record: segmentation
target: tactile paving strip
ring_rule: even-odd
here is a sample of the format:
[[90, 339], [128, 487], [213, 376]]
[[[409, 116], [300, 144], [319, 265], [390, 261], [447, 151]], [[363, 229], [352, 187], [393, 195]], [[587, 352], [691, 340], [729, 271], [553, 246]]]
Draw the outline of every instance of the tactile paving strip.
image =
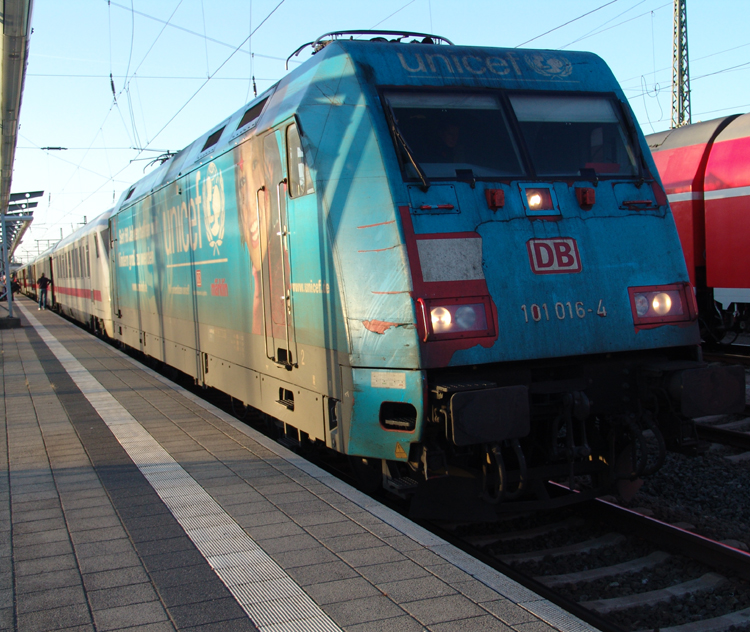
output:
[[265, 632], [341, 632], [339, 628], [323, 611], [241, 528], [213, 499], [64, 347], [28, 310], [20, 306], [28, 320], [106, 424], [193, 542], [257, 627]]

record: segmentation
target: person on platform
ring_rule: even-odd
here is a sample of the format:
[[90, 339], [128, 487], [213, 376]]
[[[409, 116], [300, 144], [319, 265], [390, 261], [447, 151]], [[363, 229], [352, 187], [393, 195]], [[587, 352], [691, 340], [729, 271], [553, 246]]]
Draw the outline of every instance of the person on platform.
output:
[[43, 310], [47, 308], [47, 294], [48, 288], [52, 283], [51, 279], [47, 278], [43, 271], [41, 275], [37, 282], [37, 286], [39, 293], [39, 310]]

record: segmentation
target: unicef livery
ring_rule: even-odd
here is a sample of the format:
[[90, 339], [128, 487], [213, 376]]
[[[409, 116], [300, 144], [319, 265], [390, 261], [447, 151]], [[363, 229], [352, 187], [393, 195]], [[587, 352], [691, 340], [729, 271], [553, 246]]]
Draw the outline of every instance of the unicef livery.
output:
[[[556, 480], [593, 496], [620, 478], [634, 478], [659, 468], [666, 448], [688, 449], [695, 438], [691, 417], [744, 408], [744, 371], [701, 363], [695, 303], [669, 207], [646, 145], [619, 86], [604, 63], [593, 54], [460, 47], [433, 36], [368, 32], [369, 41], [341, 38], [358, 33], [331, 34], [313, 43], [314, 55], [261, 96], [211, 130], [124, 193], [108, 220], [111, 306], [106, 331], [123, 343], [271, 416], [289, 443], [315, 442], [349, 456], [364, 485], [382, 484], [398, 494], [428, 498], [433, 491], [492, 502], [524, 499], [552, 503], [546, 481]], [[643, 436], [647, 429], [657, 437], [653, 454]]]

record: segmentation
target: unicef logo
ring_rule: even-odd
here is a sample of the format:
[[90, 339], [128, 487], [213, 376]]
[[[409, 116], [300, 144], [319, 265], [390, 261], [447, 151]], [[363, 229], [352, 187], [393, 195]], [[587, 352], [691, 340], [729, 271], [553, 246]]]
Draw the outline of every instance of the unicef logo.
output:
[[569, 76], [572, 72], [572, 65], [569, 60], [562, 56], [551, 54], [536, 53], [524, 55], [525, 62], [530, 68], [539, 74], [553, 78], [560, 78]]
[[204, 184], [203, 200], [204, 220], [209, 245], [213, 248], [214, 255], [219, 255], [219, 248], [222, 244], [225, 228], [225, 206], [223, 176], [214, 163], [210, 163]]

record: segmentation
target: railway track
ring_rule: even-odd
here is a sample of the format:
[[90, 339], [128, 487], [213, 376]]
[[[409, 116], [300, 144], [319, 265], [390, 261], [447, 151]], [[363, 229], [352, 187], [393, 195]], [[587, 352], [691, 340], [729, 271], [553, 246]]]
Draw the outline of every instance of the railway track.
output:
[[567, 509], [565, 513], [512, 519], [492, 525], [459, 527], [443, 535], [462, 548], [603, 631], [612, 632], [655, 630], [677, 632], [719, 631], [750, 624], [750, 554], [694, 534], [683, 529], [600, 500]]
[[[735, 424], [740, 424], [744, 427], [750, 425], [745, 419], [735, 422], [729, 422], [726, 424], [717, 426], [705, 424], [696, 424], [697, 431], [699, 439], [706, 442], [715, 443], [746, 451], [750, 451], [750, 433], [730, 429], [726, 427]], [[750, 416], [750, 411], [746, 410], [746, 415]]]
[[720, 362], [730, 364], [740, 364], [750, 368], [750, 347], [742, 347], [734, 346], [729, 350], [710, 348], [703, 351], [703, 359], [707, 362]]
[[[705, 422], [696, 424], [698, 439], [710, 443], [723, 445], [745, 451], [750, 451], [750, 404], [741, 415], [723, 419], [712, 419]], [[708, 362], [718, 362], [730, 364], [740, 364], [746, 367], [746, 371], [750, 371], [750, 346], [742, 345], [733, 345], [729, 347], [709, 347], [703, 350], [703, 359]]]

